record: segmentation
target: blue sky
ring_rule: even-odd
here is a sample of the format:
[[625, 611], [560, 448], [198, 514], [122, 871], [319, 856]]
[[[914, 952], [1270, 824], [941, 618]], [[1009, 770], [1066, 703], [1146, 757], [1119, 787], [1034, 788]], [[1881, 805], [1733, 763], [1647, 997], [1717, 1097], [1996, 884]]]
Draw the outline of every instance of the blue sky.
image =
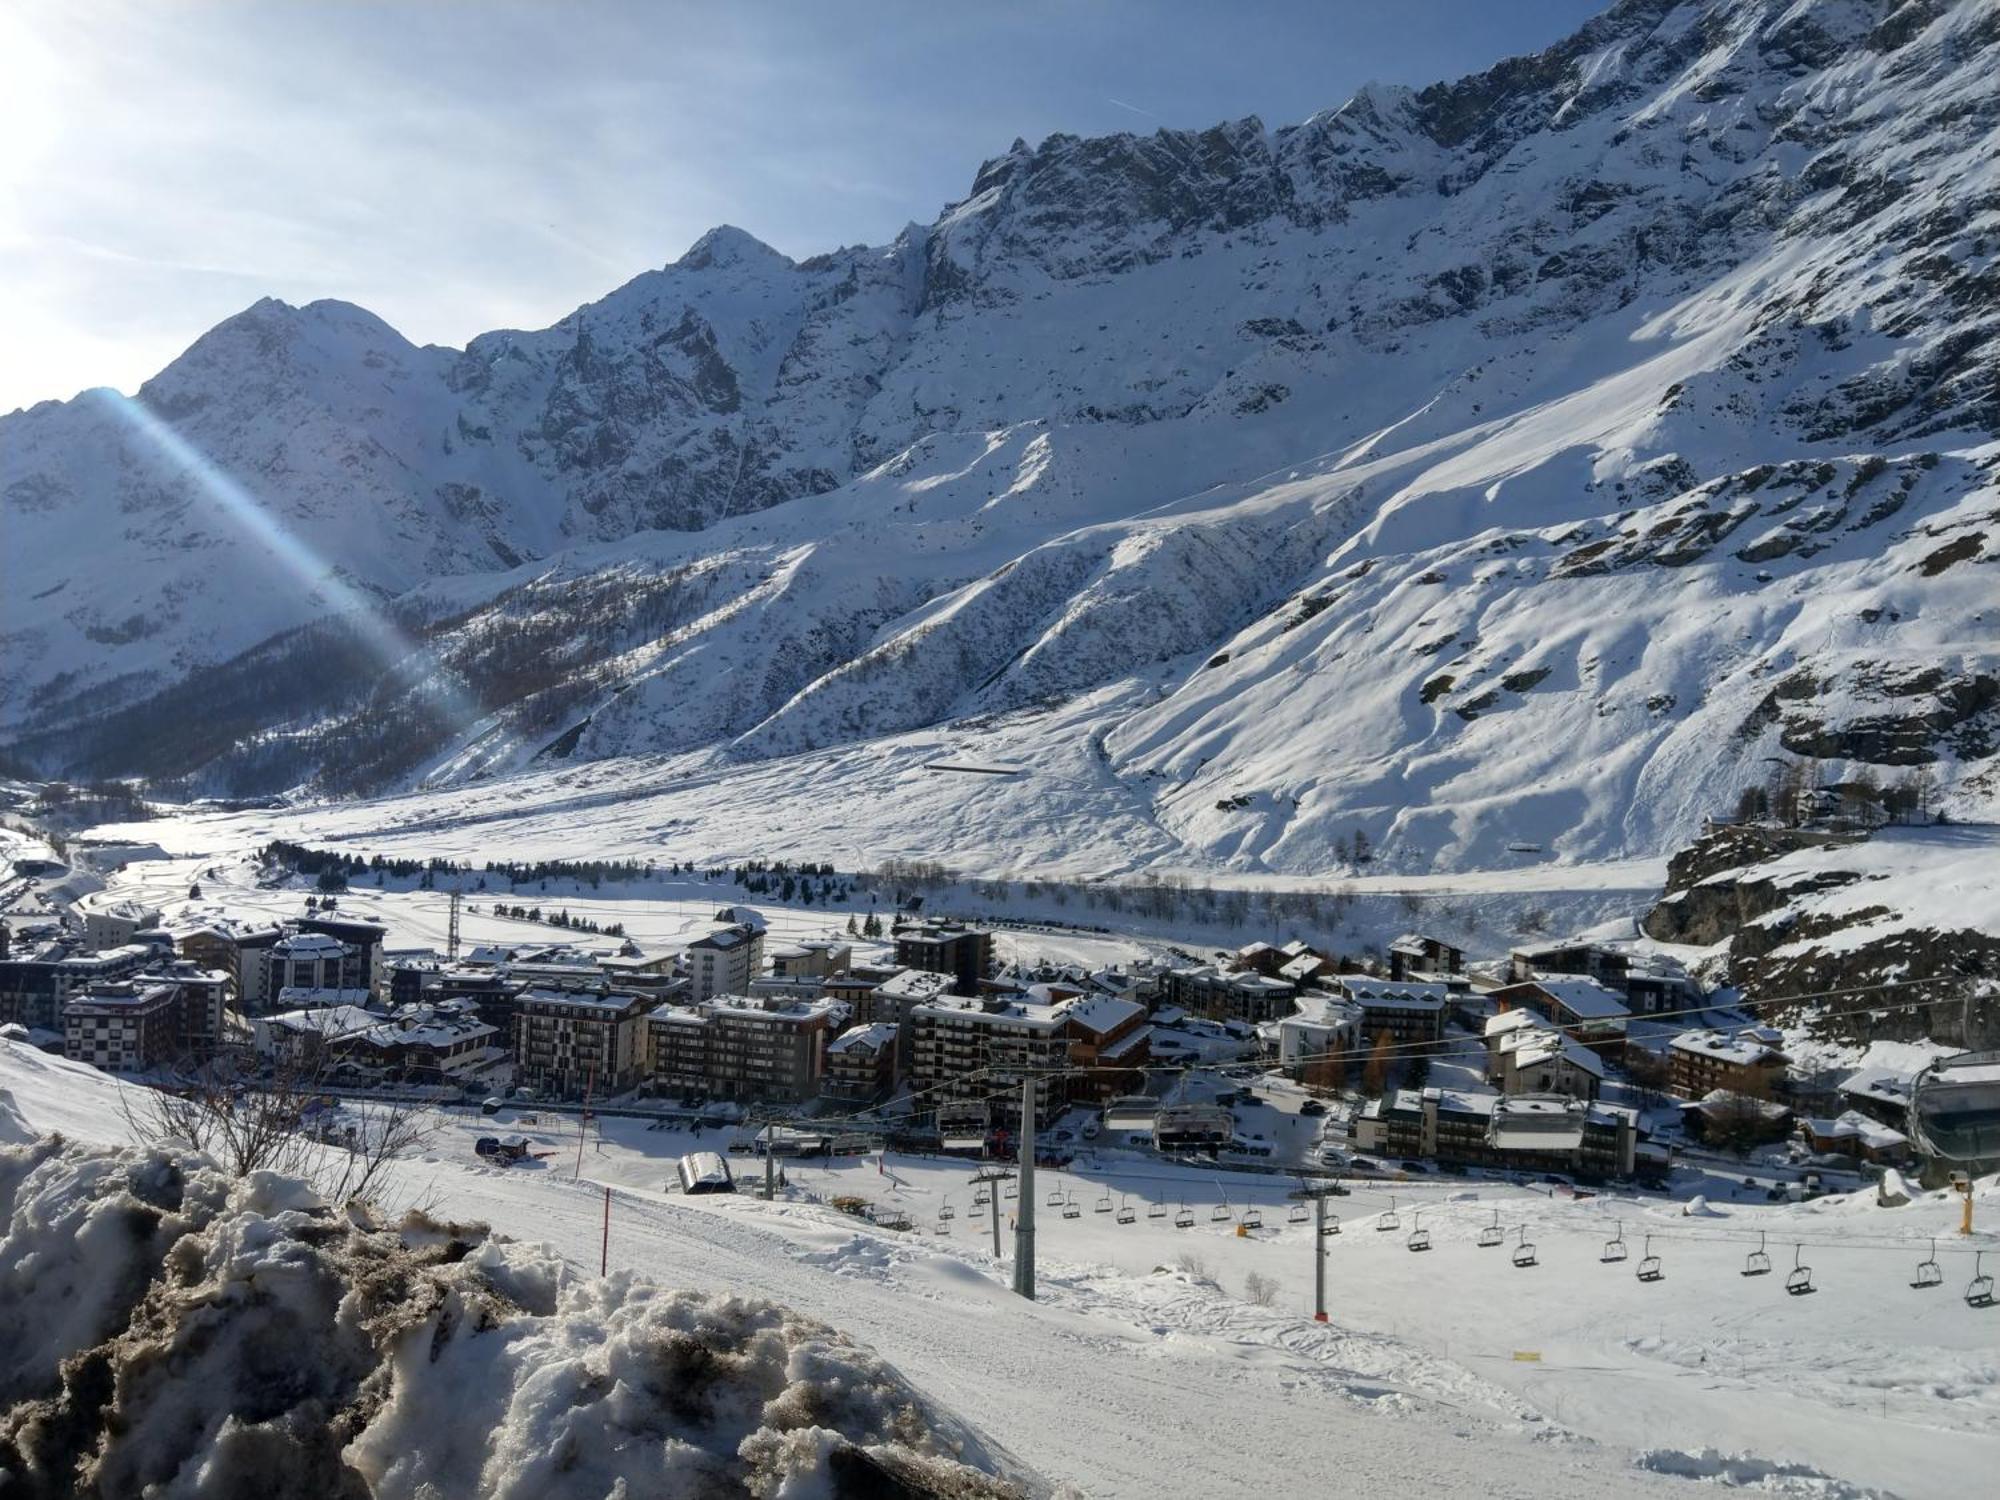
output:
[[1336, 105], [1366, 80], [1430, 83], [1554, 41], [1601, 7], [1600, 0], [1326, 0], [1315, 3], [1041, 0], [1024, 3], [592, 3], [230, 4], [191, 0], [23, 0], [0, 11], [0, 411], [103, 383], [129, 391], [215, 322], [266, 294], [297, 302], [332, 296], [367, 305], [415, 340], [457, 344], [492, 326], [542, 326], [642, 270], [671, 260], [711, 224], [733, 222], [793, 255], [883, 240], [963, 193], [979, 163], [1023, 138], [1192, 126], [1253, 114], [1276, 126]]

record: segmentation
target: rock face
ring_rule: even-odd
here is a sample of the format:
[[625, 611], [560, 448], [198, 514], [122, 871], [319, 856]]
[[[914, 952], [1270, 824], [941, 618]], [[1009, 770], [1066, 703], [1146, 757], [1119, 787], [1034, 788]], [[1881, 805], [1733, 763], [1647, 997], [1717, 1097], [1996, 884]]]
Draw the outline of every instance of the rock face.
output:
[[890, 243], [793, 261], [730, 227], [550, 327], [421, 350], [357, 307], [261, 303], [217, 327], [129, 401], [102, 392], [0, 418], [0, 507], [31, 584], [0, 596], [0, 736], [43, 771], [182, 775], [215, 790], [352, 790], [646, 750], [770, 758], [1119, 688], [1100, 761], [1194, 857], [1309, 870], [1356, 830], [1405, 868], [1489, 862], [1522, 843], [1571, 858], [1669, 849], [1778, 752], [1913, 767], [1986, 806], [1996, 724], [2000, 286], [1993, 221], [2000, 20], [1979, 0], [1848, 0], [1840, 5], [1625, 0], [1549, 51], [1426, 90], [1373, 88], [1300, 124], [1019, 143], [978, 170], [965, 199]]
[[1843, 1041], [1926, 1038], [1967, 1047], [2000, 1046], [2000, 834], [1993, 828], [1889, 828], [1868, 838], [1746, 826], [1719, 829], [1676, 855], [1670, 864], [1669, 891], [1641, 922], [1645, 933], [1660, 940], [1723, 947], [1723, 975], [1761, 1006], [1795, 1006], [1800, 1019], [1817, 1033]]

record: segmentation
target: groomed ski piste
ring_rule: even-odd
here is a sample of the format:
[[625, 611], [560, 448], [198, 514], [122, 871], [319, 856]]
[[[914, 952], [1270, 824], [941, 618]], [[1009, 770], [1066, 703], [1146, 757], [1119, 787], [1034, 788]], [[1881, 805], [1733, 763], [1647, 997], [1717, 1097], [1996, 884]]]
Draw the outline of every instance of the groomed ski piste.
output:
[[[1964, 1304], [1976, 1246], [1995, 1264], [1994, 1236], [1957, 1237], [1957, 1201], [1935, 1192], [1888, 1210], [1870, 1192], [1800, 1205], [1731, 1204], [1720, 1178], [1700, 1205], [1683, 1196], [1563, 1198], [1544, 1185], [1461, 1179], [1361, 1184], [1329, 1204], [1341, 1232], [1324, 1238], [1330, 1322], [1311, 1321], [1314, 1224], [1292, 1222], [1288, 1177], [1173, 1165], [1135, 1152], [1087, 1151], [1066, 1171], [1037, 1173], [1039, 1301], [1027, 1304], [1007, 1289], [1017, 1200], [1001, 1190], [1003, 1258], [991, 1254], [990, 1209], [974, 1209], [971, 1162], [894, 1153], [786, 1163], [779, 1201], [675, 1192], [674, 1159], [719, 1139], [607, 1117], [580, 1136], [575, 1116], [501, 1114], [540, 1153], [526, 1166], [487, 1168], [471, 1147], [497, 1123], [472, 1108], [447, 1112], [422, 1157], [405, 1164], [389, 1195], [550, 1248], [584, 1276], [607, 1264], [662, 1286], [771, 1299], [842, 1330], [967, 1424], [1005, 1465], [1099, 1496], [1215, 1495], [1303, 1488], [1319, 1494], [1425, 1484], [1449, 1493], [1537, 1496], [1673, 1492], [1685, 1478], [1791, 1495], [1979, 1494], [2000, 1449], [2000, 1312]], [[11, 1041], [0, 1041], [0, 1138], [58, 1131], [75, 1140], [113, 1142], [128, 1135], [117, 1080]], [[909, 1220], [908, 1230], [883, 1228], [831, 1207], [833, 1197], [858, 1197]], [[1935, 1239], [1944, 1284], [1920, 1291], [1909, 1284]], [[1761, 1233], [1778, 1267], [1770, 1277], [1740, 1274]], [[1811, 1267], [1813, 1294], [1786, 1295], [1793, 1258]], [[1984, 1221], [2000, 1211], [2000, 1190], [1982, 1181], [1974, 1207]], [[762, 1163], [736, 1156], [742, 1186], [754, 1186]], [[1435, 1248], [1412, 1254], [1407, 1236], [1420, 1222]], [[1483, 1249], [1478, 1231], [1498, 1221], [1505, 1244]], [[1647, 1253], [1661, 1257], [1661, 1279], [1636, 1275]], [[1252, 1275], [1273, 1284], [1269, 1306], [1255, 1300]], [[1524, 1239], [1536, 1264], [1514, 1264]]]

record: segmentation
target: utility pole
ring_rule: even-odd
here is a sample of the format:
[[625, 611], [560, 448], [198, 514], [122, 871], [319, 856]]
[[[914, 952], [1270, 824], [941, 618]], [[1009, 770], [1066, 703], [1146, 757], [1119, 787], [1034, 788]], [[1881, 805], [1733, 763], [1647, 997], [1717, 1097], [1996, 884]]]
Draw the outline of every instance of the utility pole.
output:
[[1326, 1199], [1335, 1196], [1345, 1196], [1346, 1191], [1336, 1183], [1304, 1184], [1288, 1197], [1294, 1199], [1310, 1199], [1314, 1205], [1314, 1321], [1329, 1322], [1326, 1304], [1325, 1273], [1325, 1241], [1332, 1232], [1337, 1232], [1337, 1222], [1330, 1231], [1326, 1219]]
[[1015, 1233], [1015, 1260], [1013, 1272], [1013, 1291], [1030, 1301], [1035, 1299], [1034, 1238], [1035, 1184], [1034, 1180], [1036, 1121], [1034, 1077], [1023, 1080], [1018, 1172], [1020, 1184]]
[[449, 918], [447, 948], [448, 959], [454, 962], [458, 959], [460, 948], [460, 918], [461, 892], [455, 888], [449, 894]]

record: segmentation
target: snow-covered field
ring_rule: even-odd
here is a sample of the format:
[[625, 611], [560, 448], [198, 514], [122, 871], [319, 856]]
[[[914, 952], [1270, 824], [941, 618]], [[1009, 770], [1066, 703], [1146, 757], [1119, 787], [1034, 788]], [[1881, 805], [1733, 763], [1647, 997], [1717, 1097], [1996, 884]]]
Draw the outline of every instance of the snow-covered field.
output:
[[[1465, 1179], [1361, 1189], [1335, 1204], [1343, 1232], [1327, 1241], [1330, 1325], [1311, 1323], [1311, 1228], [1287, 1222], [1284, 1179], [1196, 1172], [1114, 1155], [1037, 1182], [1075, 1193], [1078, 1219], [1038, 1201], [1040, 1301], [1015, 1300], [972, 1208], [965, 1163], [897, 1156], [788, 1166], [789, 1197], [683, 1199], [667, 1191], [671, 1160], [691, 1139], [614, 1119], [580, 1144], [573, 1120], [523, 1127], [554, 1154], [526, 1169], [478, 1166], [469, 1144], [491, 1121], [454, 1116], [397, 1186], [455, 1217], [479, 1217], [596, 1270], [606, 1185], [613, 1189], [609, 1262], [669, 1285], [767, 1295], [853, 1335], [978, 1430], [994, 1452], [1092, 1495], [1205, 1495], [1393, 1485], [1501, 1495], [1676, 1493], [1675, 1474], [1810, 1496], [1980, 1494], [2000, 1451], [2000, 1311], [1973, 1311], [1958, 1299], [1972, 1256], [1950, 1232], [1956, 1210], [1937, 1194], [1892, 1211], [1865, 1195], [1800, 1206], [1718, 1206], [1697, 1218], [1667, 1200], [1545, 1198], [1539, 1190]], [[123, 1129], [107, 1078], [0, 1042], [0, 1120], [96, 1140]], [[879, 1231], [811, 1200], [851, 1192], [907, 1211], [912, 1232]], [[1515, 1239], [1524, 1225], [1540, 1263], [1524, 1270], [1474, 1238], [1496, 1213]], [[1235, 1213], [1255, 1203], [1266, 1226], [1243, 1238], [1209, 1216], [1225, 1195]], [[1759, 1231], [1768, 1233], [1778, 1274], [1747, 1279], [1737, 1274]], [[1796, 1241], [1815, 1275], [1816, 1294], [1789, 1298], [1782, 1287]], [[1936, 1235], [1945, 1286], [1920, 1293], [1906, 1284]], [[1647, 1286], [1633, 1276], [1649, 1233], [1667, 1276]], [[1197, 1226], [1178, 1231], [1147, 1204], [1196, 1206]], [[1418, 1209], [1437, 1248], [1413, 1255], [1403, 1242]], [[1094, 1210], [1106, 1189], [1138, 1210], [1134, 1225]], [[1602, 1264], [1601, 1245], [1622, 1228], [1630, 1257]], [[1253, 1272], [1277, 1287], [1268, 1308], [1247, 1296]], [[1402, 1231], [1376, 1230], [1393, 1190]], [[2000, 1189], [1984, 1183], [1980, 1214], [2000, 1213]], [[937, 1209], [948, 1197], [955, 1215], [939, 1233]]]

